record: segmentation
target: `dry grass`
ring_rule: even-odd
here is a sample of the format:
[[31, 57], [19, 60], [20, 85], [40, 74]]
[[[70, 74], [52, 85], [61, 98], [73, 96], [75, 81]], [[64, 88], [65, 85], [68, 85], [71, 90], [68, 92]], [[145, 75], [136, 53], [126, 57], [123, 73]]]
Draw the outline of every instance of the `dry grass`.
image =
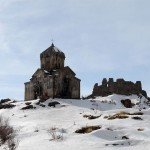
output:
[[75, 131], [75, 133], [86, 134], [84, 133], [89, 133], [95, 130], [97, 130], [101, 128], [101, 126], [85, 126], [87, 127], [82, 127], [82, 128]]
[[58, 128], [54, 127], [51, 127], [48, 131], [48, 132], [51, 136], [51, 137], [50, 141], [54, 141], [52, 140], [58, 141], [62, 141], [64, 139], [63, 136], [63, 128], [61, 133], [60, 131], [59, 133], [57, 132]]
[[[121, 111], [113, 115], [105, 116], [104, 115], [104, 119], [112, 120], [117, 119], [124, 119], [129, 118], [130, 114], [131, 116], [134, 115], [143, 115], [143, 112], [137, 112], [131, 113], [123, 111]], [[139, 118], [141, 117], [135, 116], [137, 117], [132, 117], [132, 119], [142, 120]]]
[[119, 119], [123, 119], [130, 118], [126, 115], [114, 115], [112, 116], [107, 116], [109, 117], [106, 119], [110, 120]]
[[143, 115], [143, 112], [135, 112], [131, 113], [123, 111], [119, 111], [121, 112], [116, 113], [116, 115]]

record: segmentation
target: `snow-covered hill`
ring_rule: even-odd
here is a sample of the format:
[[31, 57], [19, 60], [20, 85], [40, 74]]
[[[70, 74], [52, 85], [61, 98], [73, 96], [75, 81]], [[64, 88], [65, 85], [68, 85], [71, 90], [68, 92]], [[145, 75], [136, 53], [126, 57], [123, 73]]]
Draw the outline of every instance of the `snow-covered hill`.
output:
[[[39, 100], [29, 101], [32, 104], [25, 102], [16, 102], [11, 104], [17, 105], [13, 108], [9, 109], [1, 109], [0, 114], [10, 119], [10, 123], [14, 128], [18, 130], [18, 136], [17, 136], [19, 143], [18, 150], [84, 150], [112, 150], [116, 149], [129, 150], [150, 150], [150, 111], [149, 106], [144, 102], [148, 101], [144, 98], [140, 99], [135, 95], [129, 96], [115, 95], [111, 95], [107, 97], [98, 97], [93, 100], [88, 100], [54, 99], [55, 100], [50, 99], [43, 103], [38, 103]], [[79, 134], [81, 133], [75, 133], [75, 131], [83, 127], [87, 127], [89, 126], [99, 126], [100, 129], [90, 132], [91, 129], [85, 131], [89, 132], [91, 133]], [[137, 104], [132, 108], [125, 108], [119, 101], [123, 99], [131, 99], [132, 103]], [[49, 107], [48, 104], [54, 101], [61, 103], [55, 107]], [[35, 108], [33, 109], [22, 110], [23, 106], [24, 107], [28, 106], [31, 105]], [[54, 135], [58, 140], [53, 140]], [[120, 117], [121, 119], [117, 119]]]

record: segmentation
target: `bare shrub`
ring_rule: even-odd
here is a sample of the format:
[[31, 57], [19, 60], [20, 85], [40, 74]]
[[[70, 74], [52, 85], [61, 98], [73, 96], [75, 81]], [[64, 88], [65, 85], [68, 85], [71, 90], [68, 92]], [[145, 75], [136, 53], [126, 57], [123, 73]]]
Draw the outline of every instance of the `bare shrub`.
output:
[[95, 112], [93, 113], [97, 114], [99, 105], [97, 102], [93, 102], [92, 104], [93, 108], [90, 108]]
[[[61, 130], [59, 131], [58, 128], [54, 127], [51, 127], [48, 131], [48, 132], [51, 136], [51, 140], [50, 138], [51, 142], [53, 140], [58, 141], [62, 141], [63, 139], [63, 133], [64, 130], [63, 129]], [[61, 131], [63, 132], [59, 132]]]
[[6, 144], [9, 150], [14, 150], [16, 149], [18, 144], [16, 140], [16, 134], [17, 136], [16, 131], [17, 130], [13, 130], [15, 129], [9, 125], [9, 120], [4, 118], [1, 116], [0, 117], [0, 146], [4, 144]]

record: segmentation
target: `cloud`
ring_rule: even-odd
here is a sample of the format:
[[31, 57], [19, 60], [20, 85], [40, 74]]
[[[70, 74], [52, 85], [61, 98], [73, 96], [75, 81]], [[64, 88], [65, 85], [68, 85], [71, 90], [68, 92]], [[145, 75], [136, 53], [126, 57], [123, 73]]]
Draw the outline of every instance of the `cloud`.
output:
[[[52, 37], [54, 40], [54, 44], [62, 50], [66, 55], [66, 65], [69, 65], [76, 73], [78, 77], [82, 78], [82, 89], [83, 93], [89, 92], [93, 86], [94, 82], [99, 82], [100, 78], [112, 76], [116, 78], [122, 76], [130, 80], [136, 79], [143, 80], [143, 83], [148, 90], [149, 88], [149, 67], [150, 63], [149, 58], [150, 54], [149, 50], [150, 46], [149, 42], [150, 34], [149, 28], [150, 22], [147, 18], [150, 18], [149, 7], [150, 2], [147, 0], [143, 1], [139, 0], [81, 0], [83, 1], [75, 0], [14, 0], [7, 1], [5, 0], [0, 0], [0, 41], [1, 45], [0, 50], [0, 76], [6, 76], [9, 78], [14, 75], [13, 82], [14, 86], [16, 86], [15, 82], [19, 79], [18, 90], [26, 80], [28, 81], [34, 72], [40, 65], [39, 54], [49, 46], [50, 46]], [[1, 79], [9, 86], [9, 91], [13, 87], [10, 80], [9, 82], [6, 78]], [[0, 86], [1, 90], [4, 87], [1, 84]], [[23, 90], [21, 94], [23, 98]], [[2, 93], [0, 90], [0, 96]]]

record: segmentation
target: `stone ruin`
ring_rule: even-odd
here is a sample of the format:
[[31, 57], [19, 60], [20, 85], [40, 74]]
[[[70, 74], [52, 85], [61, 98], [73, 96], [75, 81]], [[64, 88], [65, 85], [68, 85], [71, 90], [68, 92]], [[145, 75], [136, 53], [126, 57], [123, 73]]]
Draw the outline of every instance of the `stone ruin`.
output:
[[130, 81], [126, 81], [123, 79], [117, 79], [115, 82], [113, 78], [109, 78], [108, 80], [105, 78], [104, 78], [101, 85], [98, 85], [98, 83], [95, 84], [93, 89], [92, 96], [107, 96], [112, 94], [129, 95], [134, 94], [139, 95], [141, 94], [147, 98], [147, 94], [146, 91], [142, 90], [142, 86], [141, 81], [136, 81], [136, 83], [134, 83]]

